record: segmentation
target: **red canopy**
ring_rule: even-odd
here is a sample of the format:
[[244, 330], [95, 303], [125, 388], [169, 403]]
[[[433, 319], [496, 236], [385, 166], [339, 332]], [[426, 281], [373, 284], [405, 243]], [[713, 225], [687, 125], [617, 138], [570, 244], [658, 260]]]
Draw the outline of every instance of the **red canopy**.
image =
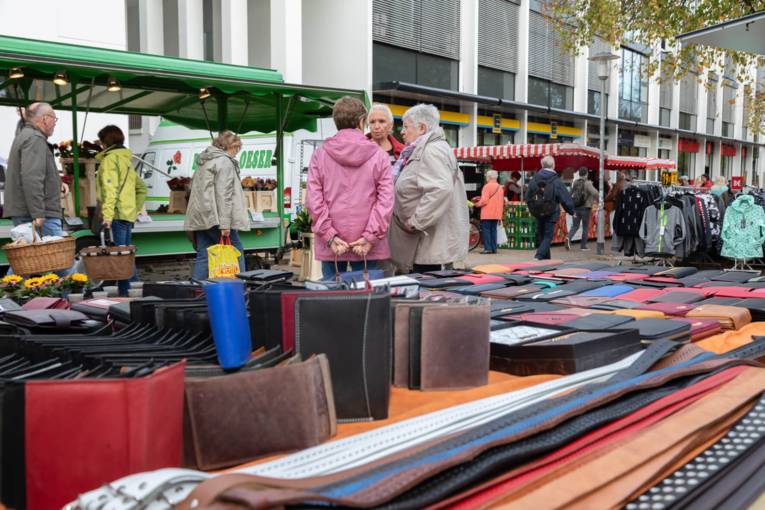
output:
[[456, 159], [464, 161], [475, 161], [491, 163], [493, 169], [506, 171], [525, 170], [539, 170], [541, 166], [541, 159], [545, 156], [549, 155], [554, 157], [557, 170], [561, 171], [568, 167], [578, 168], [583, 166], [593, 170], [598, 168], [599, 150], [586, 146], [573, 143], [563, 143], [561, 144], [513, 144], [492, 146], [458, 147], [454, 149]]
[[674, 161], [665, 159], [624, 156], [618, 156], [608, 155], [605, 162], [604, 168], [607, 170], [625, 170], [623, 169], [638, 170], [667, 169], [674, 169], [676, 165]]

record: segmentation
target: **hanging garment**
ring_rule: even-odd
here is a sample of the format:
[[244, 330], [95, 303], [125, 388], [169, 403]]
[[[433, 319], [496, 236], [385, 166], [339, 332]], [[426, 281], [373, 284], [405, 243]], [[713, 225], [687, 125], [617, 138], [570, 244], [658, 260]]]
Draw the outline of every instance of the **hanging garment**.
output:
[[721, 254], [727, 258], [744, 259], [758, 258], [763, 256], [762, 244], [765, 240], [765, 212], [762, 207], [755, 204], [752, 195], [742, 195], [734, 201], [727, 210], [722, 232], [723, 246]]
[[672, 256], [677, 255], [678, 247], [684, 243], [687, 229], [682, 210], [678, 207], [665, 202], [661, 202], [657, 205], [649, 206], [644, 213], [639, 233], [640, 237], [646, 243], [645, 253], [649, 255], [657, 255]]
[[633, 236], [638, 236], [644, 211], [650, 202], [648, 194], [642, 187], [635, 186], [631, 186], [626, 188], [621, 192], [615, 215], [614, 224], [614, 229], [617, 234], [622, 237]]

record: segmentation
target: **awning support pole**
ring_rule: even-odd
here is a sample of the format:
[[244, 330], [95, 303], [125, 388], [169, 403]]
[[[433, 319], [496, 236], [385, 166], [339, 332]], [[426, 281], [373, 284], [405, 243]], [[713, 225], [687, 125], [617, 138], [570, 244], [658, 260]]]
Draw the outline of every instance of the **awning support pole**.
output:
[[74, 193], [74, 201], [75, 213], [78, 217], [80, 213], [79, 166], [79, 155], [77, 109], [76, 79], [72, 79], [70, 83], [71, 91], [71, 104], [72, 126], [72, 145], [73, 165], [72, 169], [73, 173], [73, 184], [74, 190], [69, 191]]
[[277, 120], [276, 143], [277, 188], [277, 208], [279, 221], [278, 223], [279, 247], [281, 247], [284, 241], [284, 152], [284, 143], [283, 145], [284, 130], [286, 122], [283, 118], [285, 114], [283, 103], [283, 96], [277, 93], [276, 100], [276, 116]]

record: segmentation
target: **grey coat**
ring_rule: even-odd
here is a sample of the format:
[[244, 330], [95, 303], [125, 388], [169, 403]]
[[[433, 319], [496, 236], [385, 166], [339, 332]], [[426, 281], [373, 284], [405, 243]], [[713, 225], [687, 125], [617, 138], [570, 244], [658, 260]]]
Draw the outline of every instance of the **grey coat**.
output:
[[10, 150], [6, 175], [4, 217], [58, 218], [62, 216], [61, 201], [61, 179], [52, 150], [47, 142], [47, 137], [34, 125], [26, 123], [17, 133]]
[[640, 228], [639, 236], [645, 243], [645, 255], [662, 255], [675, 256], [682, 247], [687, 233], [683, 212], [679, 207], [666, 205], [663, 212], [655, 205], [651, 205], [645, 210]]
[[240, 178], [239, 165], [237, 160], [221, 149], [211, 146], [201, 153], [199, 160], [199, 167], [194, 173], [184, 226], [185, 230], [190, 231], [208, 230], [216, 226], [221, 229], [250, 230], [250, 223]]
[[[468, 250], [469, 218], [464, 180], [451, 148], [446, 141], [442, 130], [438, 128], [429, 133], [414, 150], [398, 178], [395, 185], [395, 204], [390, 229], [390, 243], [392, 259], [400, 269], [409, 269], [414, 264], [446, 264], [465, 259]], [[409, 233], [401, 227], [408, 222], [415, 228], [416, 233]]]

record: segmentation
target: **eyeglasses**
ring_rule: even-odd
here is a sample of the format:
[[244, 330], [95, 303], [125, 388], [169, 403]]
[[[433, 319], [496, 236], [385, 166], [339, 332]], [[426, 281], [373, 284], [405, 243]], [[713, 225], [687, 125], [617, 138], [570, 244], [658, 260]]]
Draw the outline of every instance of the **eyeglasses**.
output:
[[54, 122], [58, 122], [59, 118], [56, 116], [52, 114], [46, 114], [45, 117], [53, 118]]

